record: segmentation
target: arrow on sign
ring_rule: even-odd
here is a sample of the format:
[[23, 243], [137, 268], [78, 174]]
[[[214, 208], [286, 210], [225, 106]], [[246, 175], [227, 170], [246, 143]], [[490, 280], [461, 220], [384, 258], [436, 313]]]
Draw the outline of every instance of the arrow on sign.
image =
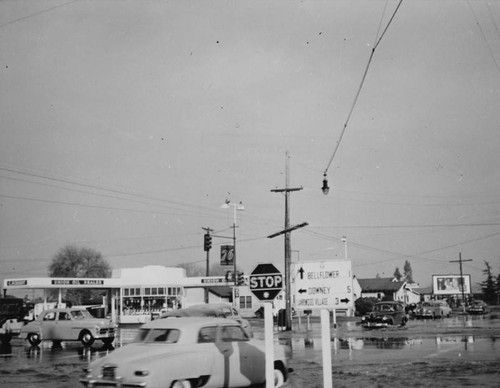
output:
[[299, 289], [299, 291], [297, 291], [301, 294], [307, 292], [307, 290], [305, 289]]
[[300, 276], [301, 281], [303, 279], [303, 275], [304, 271], [302, 267], [301, 267], [298, 272], [299, 272]]
[[341, 299], [340, 302], [348, 304], [346, 303], [349, 303], [349, 299], [347, 298], [343, 298], [345, 299]]

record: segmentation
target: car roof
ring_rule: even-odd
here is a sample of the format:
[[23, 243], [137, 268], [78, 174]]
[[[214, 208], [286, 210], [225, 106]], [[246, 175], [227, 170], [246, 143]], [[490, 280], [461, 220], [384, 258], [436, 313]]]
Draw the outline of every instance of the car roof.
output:
[[215, 316], [225, 311], [232, 310], [233, 306], [226, 304], [221, 303], [219, 304], [202, 304], [190, 306], [186, 308], [183, 308], [166, 312], [163, 316], [166, 317], [184, 317], [207, 316]]
[[237, 324], [236, 321], [219, 318], [195, 317], [180, 317], [173, 319], [160, 319], [149, 322], [144, 324], [140, 329], [164, 328], [179, 329], [185, 330], [191, 328], [195, 328], [208, 325], [220, 325]]
[[80, 311], [89, 311], [82, 307], [67, 307], [65, 308], [56, 308], [43, 310], [42, 313], [55, 312], [61, 312]]

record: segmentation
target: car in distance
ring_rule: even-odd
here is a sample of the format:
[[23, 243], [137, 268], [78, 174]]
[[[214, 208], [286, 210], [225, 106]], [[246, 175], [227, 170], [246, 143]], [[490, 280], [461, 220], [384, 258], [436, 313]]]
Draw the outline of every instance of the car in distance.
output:
[[[86, 387], [116, 386], [125, 387], [165, 387], [169, 388], [212, 387], [239, 387], [259, 385], [265, 383], [265, 341], [252, 339], [239, 323], [231, 319], [207, 317], [180, 317], [176, 319], [160, 319], [151, 321], [143, 325], [139, 330], [136, 338], [133, 342], [115, 350], [108, 355], [93, 361], [85, 371], [86, 375], [79, 380]], [[274, 387], [282, 387], [288, 379], [288, 361], [291, 351], [283, 345], [274, 344]]]
[[100, 340], [106, 345], [111, 344], [115, 337], [115, 333], [116, 325], [109, 320], [105, 319], [94, 318], [85, 308], [62, 308], [58, 309], [49, 309], [44, 311], [34, 320], [22, 327], [20, 337], [27, 339], [32, 346], [36, 346], [40, 344], [42, 340], [52, 340], [53, 342], [72, 341], [79, 341], [85, 346], [91, 346], [95, 340]]
[[237, 309], [229, 304], [221, 303], [211, 303], [207, 304], [201, 304], [190, 306], [190, 307], [173, 310], [167, 312], [163, 312], [160, 316], [160, 318], [179, 317], [212, 317], [227, 318], [235, 320], [240, 323], [247, 332], [252, 336], [252, 329], [249, 321], [241, 317]]
[[449, 317], [451, 316], [452, 309], [451, 308], [446, 301], [430, 301], [426, 302], [423, 302], [416, 308], [415, 313], [415, 318], [420, 319], [431, 319]]
[[32, 311], [34, 307], [33, 303], [26, 302], [24, 299], [13, 297], [0, 297], [0, 342], [3, 344], [8, 344], [13, 337], [19, 337], [21, 328], [30, 317], [30, 311]]
[[374, 328], [382, 328], [392, 326], [405, 326], [408, 320], [408, 316], [405, 312], [405, 307], [404, 303], [396, 301], [386, 301], [375, 303], [371, 312], [362, 317], [361, 321], [361, 325], [365, 328], [369, 329]]
[[489, 311], [489, 307], [484, 301], [480, 300], [474, 300], [467, 308], [466, 310], [468, 314], [475, 315], [483, 315], [488, 313]]

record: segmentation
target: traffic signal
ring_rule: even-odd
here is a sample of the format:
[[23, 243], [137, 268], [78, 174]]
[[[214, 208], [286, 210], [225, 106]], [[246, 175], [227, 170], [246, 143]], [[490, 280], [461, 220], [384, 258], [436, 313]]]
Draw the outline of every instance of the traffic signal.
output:
[[245, 281], [243, 272], [238, 272], [237, 280], [237, 284], [240, 285], [244, 285], [245, 283]]
[[208, 251], [207, 252], [211, 249], [212, 245], [212, 238], [209, 234], [205, 234], [204, 237], [204, 251]]

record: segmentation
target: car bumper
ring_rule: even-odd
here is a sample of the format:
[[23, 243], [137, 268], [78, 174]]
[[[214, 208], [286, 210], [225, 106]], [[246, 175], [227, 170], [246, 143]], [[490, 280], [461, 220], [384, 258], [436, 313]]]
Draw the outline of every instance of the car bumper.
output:
[[362, 325], [365, 328], [382, 328], [390, 326], [388, 323], [384, 322], [363, 322]]
[[147, 387], [147, 383], [143, 382], [124, 382], [120, 380], [109, 380], [89, 378], [81, 378], [80, 383], [84, 386], [89, 388], [96, 387], [118, 387], [123, 388], [128, 387], [132, 388], [141, 387]]

